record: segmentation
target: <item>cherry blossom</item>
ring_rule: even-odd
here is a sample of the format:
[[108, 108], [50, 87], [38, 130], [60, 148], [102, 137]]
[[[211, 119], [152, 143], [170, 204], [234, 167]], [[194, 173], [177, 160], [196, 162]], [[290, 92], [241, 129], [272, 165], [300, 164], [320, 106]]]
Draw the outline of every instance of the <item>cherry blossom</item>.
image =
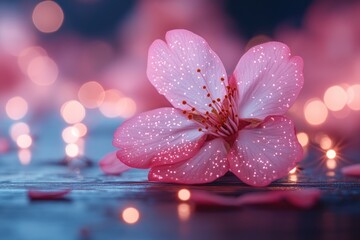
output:
[[244, 54], [237, 65], [234, 72], [229, 79], [221, 61], [204, 39], [186, 30], [173, 30], [166, 33], [166, 42], [156, 39], [149, 48], [147, 75], [154, 87], [169, 100], [173, 107], [157, 109], [142, 113], [126, 121], [116, 130], [112, 144], [120, 150], [116, 153], [119, 160], [130, 167], [141, 168], [150, 168], [148, 180], [188, 184], [210, 183], [230, 171], [245, 183], [255, 186], [264, 186], [286, 175], [303, 156], [302, 149], [296, 137], [293, 122], [284, 115], [294, 102], [303, 85], [302, 69], [303, 65], [301, 57], [291, 56], [287, 46], [278, 42], [265, 43], [254, 47]]

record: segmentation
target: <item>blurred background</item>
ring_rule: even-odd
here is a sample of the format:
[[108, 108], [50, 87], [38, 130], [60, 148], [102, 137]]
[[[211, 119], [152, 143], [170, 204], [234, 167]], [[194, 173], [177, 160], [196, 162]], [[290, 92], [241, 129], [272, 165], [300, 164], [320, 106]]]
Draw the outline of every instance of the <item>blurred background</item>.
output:
[[[113, 149], [111, 142], [113, 132], [122, 121], [142, 111], [169, 105], [165, 99], [157, 93], [146, 77], [147, 50], [151, 43], [158, 38], [164, 39], [166, 31], [176, 28], [185, 28], [205, 38], [222, 60], [230, 76], [241, 55], [247, 50], [257, 44], [269, 41], [280, 41], [288, 44], [293, 54], [301, 56], [304, 60], [305, 85], [298, 100], [289, 113], [296, 122], [299, 139], [305, 150], [311, 144], [326, 152], [327, 159], [334, 159], [340, 148], [346, 145], [355, 149], [359, 148], [360, 112], [360, 1], [330, 1], [308, 0], [296, 1], [276, 0], [272, 1], [264, 0], [241, 1], [221, 0], [105, 0], [42, 1], [24, 0], [1, 0], [0, 5], [0, 165], [9, 163], [23, 165], [46, 160], [60, 161], [84, 157], [97, 161], [105, 154]], [[329, 166], [333, 168], [336, 162], [332, 161]]]

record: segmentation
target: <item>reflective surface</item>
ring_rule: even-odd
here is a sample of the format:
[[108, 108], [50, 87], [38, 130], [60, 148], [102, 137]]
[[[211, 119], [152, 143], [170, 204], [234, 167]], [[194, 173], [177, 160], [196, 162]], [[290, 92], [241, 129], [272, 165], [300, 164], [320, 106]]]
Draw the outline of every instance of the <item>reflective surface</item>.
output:
[[[85, 139], [85, 152], [81, 159], [67, 159], [68, 165], [64, 164], [65, 149], [56, 146], [64, 146], [61, 137], [61, 131], [55, 133], [53, 129], [44, 134], [44, 128], [36, 134], [43, 137], [34, 139], [31, 158], [27, 165], [22, 165], [18, 158], [17, 150], [12, 149], [0, 156], [0, 234], [8, 239], [193, 239], [253, 239], [257, 238], [308, 239], [358, 239], [360, 223], [360, 178], [352, 178], [341, 175], [340, 168], [353, 162], [359, 162], [358, 142], [351, 141], [346, 144], [346, 148], [337, 151], [336, 164], [330, 166], [326, 157], [326, 151], [310, 144], [305, 161], [291, 174], [266, 188], [252, 188], [242, 183], [235, 177], [229, 174], [212, 184], [191, 186], [147, 182], [147, 170], [130, 170], [119, 176], [105, 176], [96, 164], [101, 156], [108, 152], [113, 129], [117, 124], [109, 122], [95, 129], [89, 128], [89, 134]], [[322, 190], [322, 197], [314, 209], [302, 210], [281, 204], [274, 206], [249, 206], [241, 208], [198, 208], [193, 203], [180, 201], [178, 193], [180, 189], [202, 190], [225, 195], [238, 196], [248, 192], [278, 190], [288, 190], [315, 187]], [[64, 199], [56, 200], [30, 201], [27, 196], [27, 189], [53, 190], [73, 189]], [[50, 134], [52, 140], [59, 134], [58, 145], [51, 141], [40, 141]], [[55, 125], [57, 120], [51, 119], [44, 126]]]

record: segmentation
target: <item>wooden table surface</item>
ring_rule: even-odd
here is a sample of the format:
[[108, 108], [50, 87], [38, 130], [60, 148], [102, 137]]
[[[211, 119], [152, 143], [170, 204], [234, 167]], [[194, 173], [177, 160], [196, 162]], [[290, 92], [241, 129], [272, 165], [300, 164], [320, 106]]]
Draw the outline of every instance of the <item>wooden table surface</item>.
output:
[[[315, 147], [309, 147], [306, 159], [301, 164], [302, 171], [280, 180], [265, 188], [252, 188], [240, 182], [232, 175], [228, 175], [213, 184], [190, 186], [147, 182], [147, 171], [134, 169], [124, 173], [120, 176], [106, 176], [99, 169], [97, 165], [99, 158], [96, 154], [100, 155], [107, 151], [104, 142], [112, 142], [108, 139], [109, 131], [95, 132], [89, 136], [89, 152], [91, 166], [76, 165], [76, 161], [70, 166], [61, 164], [61, 158], [50, 158], [35, 149], [31, 163], [27, 166], [20, 166], [14, 153], [0, 155], [0, 239], [18, 240], [27, 239], [41, 240], [88, 239], [258, 239], [360, 239], [360, 178], [345, 177], [339, 172], [340, 167], [360, 160], [358, 150], [354, 144], [343, 150], [342, 160], [334, 171], [327, 170], [322, 160], [324, 154]], [[313, 209], [303, 210], [287, 206], [251, 206], [239, 208], [198, 209], [191, 203], [181, 203], [177, 198], [177, 191], [182, 188], [197, 189], [232, 196], [239, 196], [245, 193], [259, 191], [288, 190], [308, 188], [319, 188], [322, 192], [321, 199]], [[27, 190], [34, 188], [45, 190], [72, 189], [65, 199], [53, 201], [30, 201], [27, 196]], [[128, 207], [134, 207], [140, 211], [140, 220], [134, 224], [127, 224], [121, 217], [122, 211]], [[37, 144], [52, 149], [51, 142], [42, 143], [40, 137]], [[106, 139], [103, 143], [98, 139]]]

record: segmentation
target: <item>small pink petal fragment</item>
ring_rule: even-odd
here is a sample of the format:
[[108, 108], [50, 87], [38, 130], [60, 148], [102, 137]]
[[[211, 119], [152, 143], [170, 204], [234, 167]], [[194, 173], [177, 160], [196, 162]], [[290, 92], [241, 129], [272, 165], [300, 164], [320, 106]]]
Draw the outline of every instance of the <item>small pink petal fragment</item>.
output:
[[100, 160], [99, 165], [101, 169], [105, 174], [112, 175], [118, 175], [132, 168], [128, 166], [123, 163], [117, 158], [116, 153], [117, 152], [113, 152], [109, 154], [108, 154], [103, 158]]
[[234, 197], [222, 196], [215, 194], [207, 192], [201, 191], [192, 191], [190, 200], [194, 202], [199, 205], [227, 207], [242, 207], [248, 205], [269, 205], [281, 203], [285, 200], [287, 202], [295, 207], [306, 209], [313, 207], [316, 204], [320, 197], [321, 193], [319, 189], [302, 189], [304, 190], [286, 191], [278, 191], [264, 192], [248, 193], [238, 197]]
[[352, 164], [354, 165], [350, 165], [342, 168], [341, 171], [344, 175], [349, 176], [351, 176], [360, 177], [360, 164]]
[[28, 190], [28, 198], [31, 200], [55, 200], [64, 198], [65, 196], [71, 192], [71, 190], [69, 189], [65, 189], [63, 190], [59, 190], [55, 191], [51, 190]]

